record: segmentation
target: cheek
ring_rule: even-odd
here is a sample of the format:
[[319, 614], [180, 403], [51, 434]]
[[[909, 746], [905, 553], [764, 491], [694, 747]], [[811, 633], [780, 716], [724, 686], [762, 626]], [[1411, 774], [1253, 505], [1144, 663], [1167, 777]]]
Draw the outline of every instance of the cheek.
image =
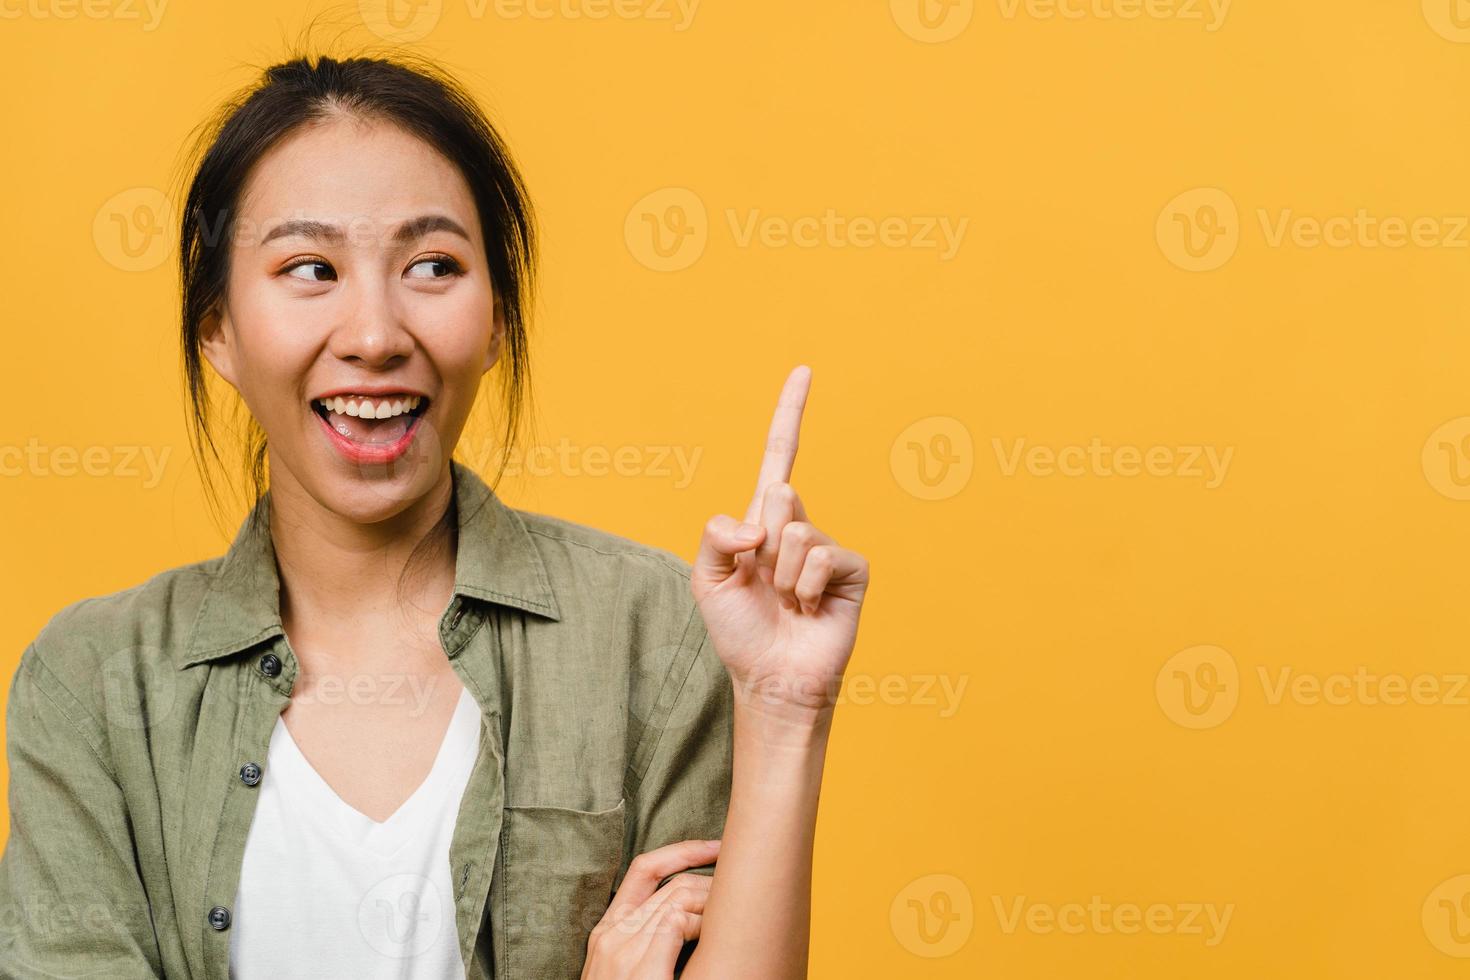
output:
[[493, 334], [493, 297], [488, 288], [481, 290], [458, 290], [424, 305], [414, 316], [419, 325], [416, 332], [430, 357], [444, 374], [477, 380]]
[[294, 399], [281, 397], [283, 393], [295, 394], [310, 363], [317, 335], [323, 329], [307, 305], [287, 303], [264, 290], [246, 289], [231, 293], [230, 312], [234, 333], [242, 394], [258, 416], [269, 415], [274, 406], [291, 403]]

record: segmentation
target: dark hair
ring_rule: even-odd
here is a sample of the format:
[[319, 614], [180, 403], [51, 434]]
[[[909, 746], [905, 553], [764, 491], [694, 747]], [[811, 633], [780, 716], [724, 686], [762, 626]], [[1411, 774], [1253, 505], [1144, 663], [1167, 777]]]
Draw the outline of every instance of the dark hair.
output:
[[[202, 323], [225, 299], [233, 234], [242, 190], [252, 167], [270, 149], [301, 126], [341, 113], [392, 122], [435, 148], [459, 169], [471, 190], [481, 224], [492, 285], [502, 304], [506, 330], [503, 360], [504, 449], [491, 487], [497, 486], [530, 396], [526, 326], [535, 293], [536, 234], [533, 210], [522, 177], [500, 136], [465, 89], [443, 69], [423, 58], [398, 52], [391, 57], [300, 57], [266, 68], [258, 81], [222, 106], [198, 135], [190, 158], [192, 174], [180, 213], [179, 256], [183, 369], [191, 411], [190, 441], [216, 519], [222, 511], [205, 452], [221, 463], [211, 428], [211, 409], [202, 349]], [[245, 476], [251, 488], [251, 517], [266, 488], [266, 434], [246, 410]], [[454, 532], [454, 503], [413, 554]]]

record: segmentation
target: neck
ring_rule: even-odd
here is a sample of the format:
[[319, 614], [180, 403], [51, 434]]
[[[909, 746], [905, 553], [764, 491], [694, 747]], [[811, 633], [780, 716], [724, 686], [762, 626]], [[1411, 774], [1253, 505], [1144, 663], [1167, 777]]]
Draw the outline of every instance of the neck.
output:
[[430, 490], [394, 514], [373, 522], [363, 522], [330, 510], [310, 495], [285, 467], [270, 466], [270, 531], [281, 578], [281, 617], [289, 635], [293, 620], [320, 623], [361, 623], [398, 611], [407, 617], [417, 611], [438, 615], [449, 603], [455, 576], [455, 546], [433, 550], [427, 565], [421, 557], [400, 598], [399, 582], [412, 551], [453, 504], [452, 475], [447, 464]]

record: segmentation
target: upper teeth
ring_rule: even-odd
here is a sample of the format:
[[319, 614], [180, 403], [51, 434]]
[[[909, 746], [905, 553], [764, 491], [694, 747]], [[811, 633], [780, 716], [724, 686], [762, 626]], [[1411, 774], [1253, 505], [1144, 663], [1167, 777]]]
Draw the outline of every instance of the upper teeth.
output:
[[356, 417], [380, 419], [392, 417], [417, 408], [421, 401], [421, 396], [400, 397], [380, 400], [375, 404], [370, 399], [353, 396], [338, 396], [331, 398], [325, 398], [316, 400], [329, 411]]

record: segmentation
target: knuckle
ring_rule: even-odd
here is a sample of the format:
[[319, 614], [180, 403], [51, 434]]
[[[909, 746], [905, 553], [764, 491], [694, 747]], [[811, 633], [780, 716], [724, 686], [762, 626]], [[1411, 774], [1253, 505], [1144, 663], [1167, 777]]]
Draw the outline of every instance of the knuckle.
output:
[[815, 528], [809, 522], [797, 521], [791, 521], [782, 529], [782, 545], [799, 545], [808, 543], [815, 539]]

